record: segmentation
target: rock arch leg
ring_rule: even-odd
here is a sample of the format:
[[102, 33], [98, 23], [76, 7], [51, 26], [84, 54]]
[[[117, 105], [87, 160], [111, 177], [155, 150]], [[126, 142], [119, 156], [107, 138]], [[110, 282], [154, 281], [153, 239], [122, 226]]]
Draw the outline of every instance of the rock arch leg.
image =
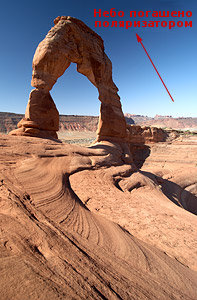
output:
[[59, 129], [59, 114], [54, 102], [49, 92], [42, 89], [35, 89], [31, 91], [25, 114], [25, 118], [22, 119], [18, 124], [18, 129], [11, 132], [12, 135], [17, 135], [32, 136], [44, 138], [53, 138], [57, 139], [57, 133], [56, 133]]
[[126, 141], [126, 122], [122, 110], [119, 96], [117, 95], [118, 89], [112, 79], [112, 65], [104, 50], [103, 40], [80, 20], [70, 17], [63, 16], [55, 19], [55, 25], [49, 32], [43, 41], [38, 45], [33, 60], [32, 85], [35, 89], [31, 92], [24, 119], [21, 120], [18, 125], [19, 129], [11, 132], [10, 134], [19, 135], [26, 135], [44, 137], [53, 137], [57, 138], [56, 132], [59, 128], [59, 114], [49, 92], [57, 80], [65, 71], [69, 66], [71, 62], [77, 63], [77, 70], [88, 78], [97, 88], [99, 92], [99, 98], [101, 105], [98, 129], [97, 131], [98, 137], [97, 141], [106, 140], [119, 141], [123, 142]]

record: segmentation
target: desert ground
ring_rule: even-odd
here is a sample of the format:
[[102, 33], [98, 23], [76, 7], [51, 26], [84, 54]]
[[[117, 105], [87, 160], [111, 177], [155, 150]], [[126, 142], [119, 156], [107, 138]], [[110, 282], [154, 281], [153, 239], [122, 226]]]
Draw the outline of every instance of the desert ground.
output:
[[[76, 145], [76, 141], [86, 145], [94, 136], [87, 133], [68, 133], [59, 141], [38, 138], [0, 135], [0, 167], [1, 171], [0, 198], [0, 300], [71, 299], [188, 299], [197, 299], [197, 216], [197, 140], [195, 136], [179, 137], [173, 141], [148, 144], [149, 155], [142, 151], [134, 154], [134, 162], [129, 164], [123, 161], [121, 148], [117, 143], [103, 142], [87, 147]], [[75, 144], [66, 144], [66, 139], [73, 142]]]
[[96, 132], [92, 131], [77, 131], [65, 130], [58, 133], [58, 138], [63, 142], [70, 144], [75, 144], [83, 146], [89, 146], [95, 141], [96, 137]]

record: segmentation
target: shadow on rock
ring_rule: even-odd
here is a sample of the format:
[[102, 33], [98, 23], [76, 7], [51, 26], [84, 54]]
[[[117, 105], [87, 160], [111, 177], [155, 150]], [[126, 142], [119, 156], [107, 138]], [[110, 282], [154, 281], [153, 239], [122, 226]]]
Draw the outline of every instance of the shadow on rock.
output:
[[185, 189], [184, 189], [179, 185], [173, 182], [163, 178], [155, 175], [149, 172], [141, 171], [139, 172], [142, 174], [148, 177], [152, 180], [156, 181], [159, 184], [164, 195], [175, 204], [196, 215], [197, 215], [197, 197], [193, 194]]

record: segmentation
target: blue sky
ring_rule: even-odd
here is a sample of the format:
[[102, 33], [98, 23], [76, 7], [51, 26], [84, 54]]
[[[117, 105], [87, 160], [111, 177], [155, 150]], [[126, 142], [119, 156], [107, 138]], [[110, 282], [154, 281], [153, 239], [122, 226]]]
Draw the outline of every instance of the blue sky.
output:
[[[163, 115], [197, 117], [197, 61], [196, 57], [197, 41], [197, 29], [196, 25], [197, 15], [197, 0], [163, 0], [91, 1], [39, 0], [34, 0], [33, 2], [17, 0], [19, 1], [5, 1], [1, 3], [0, 17], [1, 21], [0, 70], [0, 111], [24, 113], [31, 88], [32, 59], [37, 46], [53, 25], [53, 21], [58, 15], [72, 16], [82, 20], [103, 38], [106, 53], [112, 61], [113, 69], [113, 79], [119, 90], [124, 113], [139, 114], [151, 116], [158, 114]], [[97, 89], [81, 74], [76, 71], [76, 65], [72, 64], [53, 87], [51, 94], [61, 115], [62, 114], [98, 115], [100, 106]], [[144, 11], [168, 11], [192, 11], [193, 16], [187, 19], [193, 21], [193, 28], [185, 27], [169, 29], [160, 27], [156, 28], [136, 28], [132, 27], [128, 29], [123, 28], [107, 27], [95, 28], [95, 20], [100, 20], [100, 18], [94, 18], [94, 9], [108, 11], [113, 7], [117, 11], [124, 11], [126, 15], [122, 18], [101, 18], [110, 22], [114, 20], [130, 20], [129, 10]], [[136, 33], [140, 35], [148, 52], [175, 101], [174, 104], [171, 100], [149, 60], [142, 47], [136, 40]], [[161, 20], [181, 20], [185, 22], [185, 18], [165, 18]], [[139, 18], [144, 21], [148, 18]], [[155, 18], [156, 21], [162, 18]]]

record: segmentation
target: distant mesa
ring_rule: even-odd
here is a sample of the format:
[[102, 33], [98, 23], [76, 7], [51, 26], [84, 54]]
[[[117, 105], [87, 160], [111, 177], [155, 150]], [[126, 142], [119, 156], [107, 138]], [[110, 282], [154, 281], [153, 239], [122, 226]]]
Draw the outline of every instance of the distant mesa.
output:
[[18, 129], [10, 132], [11, 135], [19, 135], [40, 137], [47, 138], [57, 138], [57, 132], [59, 129], [59, 114], [57, 109], [49, 92], [58, 79], [66, 70], [72, 62], [77, 64], [77, 71], [86, 76], [90, 81], [98, 90], [101, 103], [100, 114], [97, 133], [97, 141], [108, 140], [125, 142], [127, 136], [126, 129], [126, 122], [121, 107], [120, 98], [117, 93], [118, 89], [112, 79], [112, 66], [111, 62], [104, 51], [104, 46], [102, 38], [81, 21], [75, 18], [66, 16], [58, 17], [54, 20], [55, 26], [51, 28], [45, 38], [38, 46], [33, 59], [32, 86], [37, 88], [31, 91], [24, 118], [18, 124]]

